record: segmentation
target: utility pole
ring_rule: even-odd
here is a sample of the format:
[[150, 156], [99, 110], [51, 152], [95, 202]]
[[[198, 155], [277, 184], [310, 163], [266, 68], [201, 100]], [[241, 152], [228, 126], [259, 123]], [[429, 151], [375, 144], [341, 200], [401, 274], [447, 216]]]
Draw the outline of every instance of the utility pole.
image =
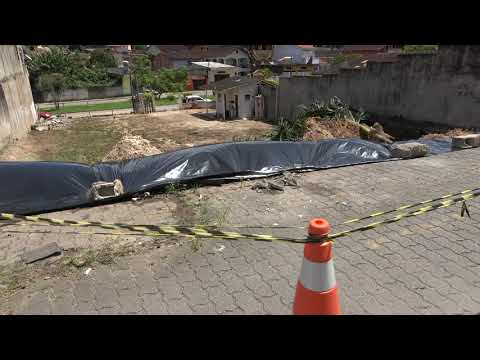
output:
[[132, 78], [132, 69], [133, 65], [132, 61], [131, 50], [129, 50], [128, 53], [129, 58], [128, 67], [129, 79], [130, 83], [131, 97], [133, 112], [136, 113], [134, 96], [134, 92]]
[[[207, 100], [208, 93], [209, 77], [209, 60], [207, 63], [207, 70], [206, 85], [206, 89], [205, 100]], [[206, 108], [206, 114], [208, 114], [208, 103], [207, 101]]]

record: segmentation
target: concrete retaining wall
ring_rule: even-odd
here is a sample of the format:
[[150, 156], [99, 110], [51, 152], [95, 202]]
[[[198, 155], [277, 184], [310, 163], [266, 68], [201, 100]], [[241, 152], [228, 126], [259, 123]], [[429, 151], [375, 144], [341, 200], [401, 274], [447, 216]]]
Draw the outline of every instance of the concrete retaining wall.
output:
[[300, 104], [310, 105], [315, 100], [327, 100], [336, 95], [355, 109], [361, 108], [368, 112], [387, 117], [397, 117], [413, 121], [424, 121], [452, 126], [471, 127], [480, 127], [480, 46], [440, 46], [438, 54], [411, 54], [400, 55], [398, 61], [393, 63], [369, 62], [365, 69], [342, 70], [337, 74], [319, 76], [280, 78], [279, 116], [292, 117]]
[[8, 143], [13, 138], [19, 138], [25, 135], [36, 120], [37, 116], [32, 95], [27, 71], [23, 63], [21, 52], [13, 45], [0, 45], [0, 149]]

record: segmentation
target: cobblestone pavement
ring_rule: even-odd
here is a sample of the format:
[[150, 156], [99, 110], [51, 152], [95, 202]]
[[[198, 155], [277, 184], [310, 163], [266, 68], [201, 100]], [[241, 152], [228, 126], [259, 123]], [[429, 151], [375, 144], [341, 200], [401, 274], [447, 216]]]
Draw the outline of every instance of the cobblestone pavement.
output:
[[[302, 259], [303, 245], [270, 242], [205, 240], [200, 250], [194, 253], [186, 239], [180, 242], [182, 246], [153, 250], [144, 254], [121, 258], [115, 266], [95, 266], [88, 277], [81, 271], [71, 278], [41, 279], [16, 294], [0, 305], [2, 313], [86, 314], [289, 314]], [[334, 246], [336, 274], [340, 289], [343, 309], [345, 314], [472, 314], [480, 312], [480, 224], [480, 208], [478, 199], [468, 202], [472, 219], [461, 218], [459, 204], [339, 239]], [[300, 186], [274, 194], [258, 193], [243, 184], [235, 183], [217, 187], [205, 187], [197, 190], [208, 203], [207, 210], [215, 209], [226, 216], [227, 224], [274, 225], [306, 225], [310, 218], [322, 216], [334, 224], [348, 219], [426, 199], [479, 186], [480, 148], [420, 159], [339, 168], [302, 174], [299, 178]], [[137, 223], [142, 224], [175, 221], [187, 211], [180, 203], [160, 197], [137, 204], [130, 202], [51, 214], [51, 217]], [[65, 247], [97, 246], [116, 239], [99, 235], [68, 234], [69, 228], [49, 227], [53, 234], [16, 234], [0, 232], [0, 258], [3, 263], [14, 261], [23, 251], [54, 241]], [[272, 233], [299, 237], [305, 234], [304, 230], [276, 230]], [[3, 228], [26, 230], [45, 229], [38, 226], [9, 226]], [[134, 237], [123, 237], [122, 241], [141, 241]], [[344, 228], [333, 226], [336, 231]]]

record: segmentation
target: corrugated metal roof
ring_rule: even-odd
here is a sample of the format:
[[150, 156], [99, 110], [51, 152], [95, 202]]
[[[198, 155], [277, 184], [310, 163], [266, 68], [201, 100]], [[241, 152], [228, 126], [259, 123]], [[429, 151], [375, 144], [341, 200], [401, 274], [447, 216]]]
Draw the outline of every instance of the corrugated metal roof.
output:
[[207, 62], [192, 62], [192, 65], [194, 65], [211, 69], [215, 69], [224, 68], [233, 69], [237, 67], [231, 65], [215, 62], [211, 62], [205, 61]]
[[208, 88], [210, 89], [219, 91], [233, 88], [243, 86], [255, 84], [259, 82], [259, 80], [258, 79], [243, 77], [231, 77], [226, 79], [225, 79], [209, 84]]
[[381, 51], [385, 49], [387, 45], [344, 45], [341, 49], [341, 51]]

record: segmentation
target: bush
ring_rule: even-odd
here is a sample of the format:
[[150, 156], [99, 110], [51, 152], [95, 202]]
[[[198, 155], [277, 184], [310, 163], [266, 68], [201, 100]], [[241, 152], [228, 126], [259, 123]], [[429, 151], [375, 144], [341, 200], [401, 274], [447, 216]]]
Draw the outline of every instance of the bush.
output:
[[403, 52], [406, 53], [422, 53], [426, 54], [431, 53], [435, 53], [438, 49], [438, 45], [405, 45], [403, 48]]
[[288, 119], [280, 118], [271, 136], [271, 140], [278, 141], [297, 141], [302, 139], [305, 134], [309, 129], [306, 117], [298, 117], [295, 119]]
[[117, 66], [116, 60], [111, 51], [107, 51], [103, 49], [95, 49], [92, 53], [89, 60], [90, 64], [93, 67], [104, 68], [113, 68]]
[[101, 86], [108, 86], [113, 84], [113, 79], [107, 72], [106, 68], [102, 67], [93, 67], [89, 60], [86, 59], [86, 54], [78, 53], [74, 53], [59, 47], [52, 47], [50, 51], [46, 52], [35, 52], [27, 63], [27, 67], [33, 84], [38, 84], [38, 79], [42, 76], [50, 74], [61, 74], [65, 80], [65, 87], [70, 88]]
[[299, 106], [299, 117], [304, 117], [308, 118], [311, 117], [332, 118], [338, 120], [350, 120], [354, 121], [358, 123], [366, 119], [366, 114], [362, 111], [357, 112], [352, 110], [337, 97], [333, 97], [327, 103], [321, 102], [315, 102], [308, 106], [303, 105]]
[[333, 97], [328, 103], [320, 102], [315, 102], [308, 106], [300, 105], [297, 111], [297, 115], [292, 119], [287, 119], [281, 118], [278, 122], [274, 130], [270, 136], [272, 140], [283, 141], [295, 141], [303, 139], [304, 136], [310, 129], [309, 125], [307, 120], [312, 117], [317, 117], [336, 120], [345, 120], [358, 123], [365, 120], [366, 115], [363, 111], [357, 112], [353, 111], [337, 97]]
[[59, 104], [61, 97], [66, 85], [65, 77], [61, 74], [57, 73], [47, 74], [41, 75], [38, 79], [38, 86], [41, 90], [51, 92], [53, 96], [56, 109], [59, 109]]

